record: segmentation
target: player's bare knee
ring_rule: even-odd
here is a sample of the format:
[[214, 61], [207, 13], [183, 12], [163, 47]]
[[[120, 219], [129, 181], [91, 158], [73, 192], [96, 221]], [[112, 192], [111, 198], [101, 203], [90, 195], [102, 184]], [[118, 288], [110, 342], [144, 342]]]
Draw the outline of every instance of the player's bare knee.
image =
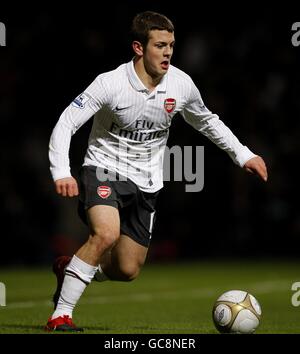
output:
[[137, 278], [140, 272], [140, 268], [137, 264], [131, 263], [132, 264], [128, 263], [120, 266], [120, 271], [122, 278], [123, 281], [132, 281]]
[[98, 228], [97, 227], [92, 230], [91, 229], [90, 238], [90, 242], [96, 247], [107, 249], [113, 246], [117, 240], [118, 240], [119, 236], [117, 233], [112, 231], [108, 229]]

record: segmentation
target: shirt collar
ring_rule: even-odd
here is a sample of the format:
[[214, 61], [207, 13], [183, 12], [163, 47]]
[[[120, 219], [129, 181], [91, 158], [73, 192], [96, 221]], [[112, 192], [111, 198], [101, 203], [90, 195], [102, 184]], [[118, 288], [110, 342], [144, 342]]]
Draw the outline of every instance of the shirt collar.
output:
[[[138, 76], [135, 70], [134, 65], [134, 60], [132, 59], [131, 61], [127, 63], [127, 72], [129, 80], [134, 89], [135, 89], [140, 92], [147, 92], [148, 90], [142, 82]], [[159, 84], [157, 85], [156, 90], [158, 92], [166, 92], [167, 84], [167, 74], [165, 74], [162, 78]]]

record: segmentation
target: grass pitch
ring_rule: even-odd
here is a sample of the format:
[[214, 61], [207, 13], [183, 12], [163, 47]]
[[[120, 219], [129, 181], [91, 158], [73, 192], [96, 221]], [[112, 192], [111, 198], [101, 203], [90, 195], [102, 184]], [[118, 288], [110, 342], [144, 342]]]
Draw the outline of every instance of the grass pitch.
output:
[[[262, 321], [256, 333], [300, 333], [300, 307], [294, 307], [291, 302], [291, 298], [294, 293], [291, 289], [293, 283], [300, 281], [299, 263], [285, 262], [239, 262], [208, 262], [165, 264], [159, 265], [146, 264], [139, 278], [130, 283], [110, 282], [99, 283], [93, 282], [87, 289], [74, 312], [74, 322], [85, 329], [85, 333], [93, 333], [110, 334], [114, 333], [131, 334], [145, 333], [156, 334], [183, 334], [187, 333], [208, 334], [218, 333], [213, 324], [211, 314], [213, 304], [218, 296], [228, 290], [237, 289], [249, 291], [258, 299], [262, 308]], [[0, 271], [0, 281], [6, 285], [6, 306], [0, 306], [0, 333], [44, 333], [43, 327], [52, 312], [51, 296], [55, 287], [55, 278], [50, 269], [9, 269]]]

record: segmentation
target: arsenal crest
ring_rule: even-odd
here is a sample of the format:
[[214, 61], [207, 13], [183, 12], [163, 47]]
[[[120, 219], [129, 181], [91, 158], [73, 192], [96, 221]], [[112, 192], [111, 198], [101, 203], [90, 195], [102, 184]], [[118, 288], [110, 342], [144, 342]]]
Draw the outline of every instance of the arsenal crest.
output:
[[172, 113], [174, 110], [176, 106], [176, 100], [173, 98], [169, 98], [165, 99], [164, 103], [164, 107], [167, 113]]
[[111, 194], [111, 188], [108, 186], [99, 186], [97, 189], [97, 193], [100, 197], [104, 199], [108, 198]]

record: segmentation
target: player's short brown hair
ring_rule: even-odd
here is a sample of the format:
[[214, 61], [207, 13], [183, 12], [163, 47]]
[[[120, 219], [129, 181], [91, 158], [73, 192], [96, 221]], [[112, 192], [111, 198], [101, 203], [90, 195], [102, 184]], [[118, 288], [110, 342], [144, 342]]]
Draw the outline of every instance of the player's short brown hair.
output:
[[140, 42], [143, 46], [147, 45], [149, 38], [149, 32], [152, 30], [165, 30], [171, 33], [175, 32], [174, 31], [174, 26], [172, 22], [166, 16], [159, 13], [154, 12], [150, 11], [146, 11], [136, 15], [133, 20], [132, 24], [131, 31], [132, 40], [136, 40]]

